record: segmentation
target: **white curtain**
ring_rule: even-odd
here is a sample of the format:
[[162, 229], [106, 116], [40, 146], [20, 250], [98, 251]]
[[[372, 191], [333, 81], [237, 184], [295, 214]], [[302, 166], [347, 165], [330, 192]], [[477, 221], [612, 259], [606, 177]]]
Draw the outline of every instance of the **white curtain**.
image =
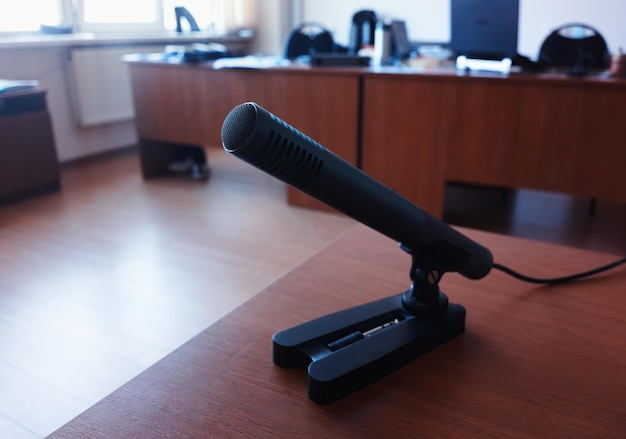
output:
[[219, 33], [225, 33], [243, 29], [255, 29], [257, 25], [256, 20], [256, 16], [257, 0], [210, 0], [215, 31]]

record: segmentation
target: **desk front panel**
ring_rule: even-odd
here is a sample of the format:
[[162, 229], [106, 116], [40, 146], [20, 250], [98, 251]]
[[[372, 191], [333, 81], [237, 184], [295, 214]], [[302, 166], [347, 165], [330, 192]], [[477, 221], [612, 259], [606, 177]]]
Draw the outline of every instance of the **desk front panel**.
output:
[[442, 215], [445, 181], [446, 149], [441, 134], [443, 129], [441, 116], [454, 101], [454, 97], [440, 80], [421, 78], [417, 80], [407, 76], [373, 75], [365, 77], [363, 101], [362, 169], [367, 173], [434, 215], [438, 216]]
[[516, 188], [523, 187], [626, 202], [626, 144], [622, 120], [626, 111], [626, 80], [578, 79], [547, 77], [468, 77], [452, 75], [367, 74], [364, 79], [362, 168], [435, 215], [441, 215], [445, 182], [452, 181]]
[[[208, 65], [176, 65], [152, 63], [131, 63], [138, 131], [141, 139], [219, 147], [222, 121], [232, 108], [245, 101], [255, 101], [353, 164], [361, 163], [362, 169], [434, 215], [442, 215], [445, 182], [452, 181], [507, 187], [522, 187], [561, 192], [626, 202], [626, 150], [624, 146], [622, 120], [626, 103], [626, 81], [597, 78], [575, 79], [555, 75], [496, 77], [461, 76], [454, 74], [382, 74], [363, 70], [283, 68], [234, 70], [214, 70]], [[289, 189], [288, 200], [291, 204], [326, 208], [322, 204], [297, 191]]]
[[276, 88], [279, 84], [276, 78], [250, 74], [239, 71], [213, 70], [194, 66], [166, 66], [143, 64], [131, 65], [136, 112], [136, 120], [139, 137], [173, 143], [184, 143], [205, 146], [221, 146], [220, 134], [223, 121], [230, 110], [237, 105], [247, 101], [255, 101], [262, 105], [270, 107], [276, 106], [273, 98], [277, 99], [280, 94]]
[[[217, 70], [201, 65], [176, 65], [141, 63], [130, 63], [136, 111], [136, 121], [139, 137], [148, 140], [213, 147], [221, 146], [221, 127], [226, 116], [235, 106], [248, 101], [256, 102], [351, 163], [357, 163], [359, 102], [359, 76], [328, 70], [315, 73], [307, 70], [300, 71], [256, 69], [231, 69]], [[326, 208], [322, 204], [299, 192], [289, 189], [288, 200], [292, 204]]]
[[442, 125], [450, 128], [441, 132], [447, 153], [446, 166], [446, 180], [510, 187], [521, 187], [554, 191], [626, 202], [626, 144], [622, 120], [626, 111], [626, 83], [608, 83], [574, 80], [555, 82], [538, 80], [530, 82], [483, 80], [451, 81], [448, 86], [456, 96], [448, 110], [440, 114]]

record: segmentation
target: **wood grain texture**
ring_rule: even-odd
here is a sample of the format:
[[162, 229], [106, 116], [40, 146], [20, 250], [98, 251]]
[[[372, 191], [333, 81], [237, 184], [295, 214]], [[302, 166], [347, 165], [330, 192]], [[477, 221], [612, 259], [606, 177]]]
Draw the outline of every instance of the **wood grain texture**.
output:
[[447, 95], [441, 81], [433, 80], [417, 81], [405, 76], [367, 76], [364, 85], [363, 113], [362, 170], [435, 216], [442, 216], [445, 182], [446, 154], [445, 146], [442, 142], [440, 131], [448, 127], [440, 127], [440, 116], [453, 102], [448, 101], [453, 97]]
[[561, 192], [622, 202], [626, 201], [626, 173], [620, 171], [626, 167], [626, 150], [623, 146], [623, 134], [619, 119], [625, 108], [626, 84], [614, 84], [613, 88], [601, 83], [571, 81], [554, 83], [540, 81], [519, 84], [507, 81], [487, 81], [473, 80], [465, 83], [454, 82], [449, 85], [455, 88], [456, 101], [442, 117], [446, 125], [453, 128], [446, 131], [447, 168], [446, 173], [447, 180], [511, 187], [521, 187]]
[[338, 74], [315, 74], [310, 70], [270, 70], [260, 69], [238, 70], [214, 70], [205, 66], [188, 65], [131, 64], [131, 70], [139, 136], [149, 139], [206, 146], [221, 146], [221, 127], [226, 116], [235, 106], [248, 101], [254, 101], [315, 139], [326, 144], [336, 153], [352, 163], [356, 160], [356, 149], [358, 110], [358, 79], [356, 75]]
[[[271, 334], [315, 317], [403, 291], [407, 286], [409, 261], [396, 244], [361, 226], [356, 228], [53, 434], [53, 438], [82, 437], [322, 437], [589, 437], [620, 438], [626, 434], [626, 344], [623, 335], [626, 330], [626, 270], [622, 268], [593, 280], [550, 288], [527, 285], [496, 272], [477, 282], [449, 274], [441, 285], [453, 302], [464, 304], [468, 312], [466, 333], [369, 387], [327, 407], [314, 404], [306, 396], [306, 374], [301, 370], [281, 369], [271, 363]], [[464, 232], [492, 250], [497, 260], [528, 272], [553, 276], [583, 269], [612, 260], [613, 256], [466, 230]]]
[[[626, 80], [601, 77], [574, 79], [558, 74], [496, 76], [459, 74], [451, 69], [417, 74], [399, 69], [386, 73], [368, 69], [316, 68], [293, 67], [240, 70], [213, 70], [210, 65], [131, 63], [140, 136], [154, 140], [218, 146], [221, 125], [228, 111], [243, 101], [254, 100], [352, 163], [361, 165], [365, 171], [436, 216], [442, 216], [445, 182], [453, 181], [503, 187], [538, 189], [621, 202], [626, 202], [626, 150], [623, 146], [621, 116], [625, 109]], [[288, 190], [288, 201], [293, 204], [328, 209], [324, 205], [296, 191]]]
[[434, 73], [420, 75], [365, 74], [363, 141], [362, 149], [364, 169], [437, 216], [442, 213], [441, 186], [448, 181], [503, 187], [537, 189], [620, 202], [626, 202], [626, 152], [621, 125], [618, 120], [626, 107], [626, 81], [595, 78], [576, 80], [551, 75], [496, 77], [467, 76]]
[[[207, 149], [213, 177], [205, 184], [183, 178], [162, 178], [144, 182], [140, 175], [136, 153], [94, 158], [62, 168], [63, 191], [0, 209], [0, 437], [36, 439], [50, 433], [101, 399], [259, 291], [347, 229], [354, 222], [308, 209], [294, 209], [284, 204], [284, 186], [219, 149]], [[588, 200], [571, 200], [563, 195], [517, 191], [502, 202], [497, 191], [454, 186], [447, 195], [445, 212], [451, 222], [513, 235], [626, 254], [625, 207], [600, 201], [595, 216], [588, 216]], [[404, 288], [406, 262], [402, 260], [400, 283]], [[303, 381], [298, 381], [295, 390], [303, 394]], [[361, 289], [360, 280], [348, 289]], [[361, 256], [353, 252], [355, 265]], [[353, 305], [344, 301], [336, 307]], [[327, 312], [332, 303], [318, 313]]]
[[106, 158], [63, 169], [63, 191], [0, 209], [0, 438], [42, 438], [163, 357], [341, 234], [353, 221], [337, 215], [288, 207], [284, 201], [284, 185], [218, 149], [209, 151], [212, 175], [206, 184], [185, 177], [142, 181], [136, 154]]
[[[253, 100], [294, 127], [325, 146], [352, 164], [356, 164], [358, 151], [359, 79], [357, 75], [331, 69], [321, 74], [310, 69], [276, 69], [214, 70], [208, 65], [130, 63], [139, 136], [143, 139], [206, 146], [221, 146], [221, 125], [228, 114], [236, 105]], [[323, 204], [289, 187], [287, 200], [292, 204], [332, 210]], [[152, 151], [149, 146], [142, 150], [142, 156], [150, 156]], [[151, 162], [152, 158], [148, 157], [142, 160]]]

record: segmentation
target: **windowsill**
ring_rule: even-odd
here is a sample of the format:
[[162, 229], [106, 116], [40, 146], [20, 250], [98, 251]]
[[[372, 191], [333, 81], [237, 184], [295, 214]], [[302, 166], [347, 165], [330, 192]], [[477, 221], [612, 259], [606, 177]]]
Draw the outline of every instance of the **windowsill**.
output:
[[218, 35], [207, 32], [197, 32], [177, 33], [173, 31], [163, 31], [165, 32], [121, 33], [99, 34], [87, 32], [57, 35], [47, 35], [39, 34], [16, 36], [0, 37], [0, 49], [18, 49], [39, 48], [101, 46], [136, 44], [152, 44], [156, 43], [175, 44], [180, 44], [209, 41], [223, 43], [243, 43], [252, 40], [252, 31], [231, 35]]

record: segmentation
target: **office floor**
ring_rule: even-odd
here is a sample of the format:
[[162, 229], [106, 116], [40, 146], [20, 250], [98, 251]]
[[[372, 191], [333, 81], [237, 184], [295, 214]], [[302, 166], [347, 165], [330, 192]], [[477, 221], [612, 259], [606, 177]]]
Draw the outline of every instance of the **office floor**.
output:
[[[44, 437], [228, 312], [347, 230], [354, 221], [339, 215], [289, 207], [284, 202], [284, 186], [264, 174], [216, 149], [209, 152], [212, 174], [209, 182], [201, 183], [185, 178], [164, 178], [143, 182], [135, 153], [124, 153], [63, 168], [61, 192], [0, 209], [0, 437], [22, 439]], [[448, 222], [621, 254], [626, 253], [626, 206], [600, 202], [593, 217], [587, 216], [588, 201], [525, 191], [510, 192], [503, 201], [498, 191], [452, 186], [447, 193], [446, 218]]]
[[18, 439], [44, 437], [161, 358], [343, 233], [354, 221], [337, 215], [289, 208], [284, 201], [284, 186], [232, 157], [211, 152], [212, 176], [206, 184], [185, 178], [168, 178], [142, 182], [135, 153], [72, 166], [63, 170], [61, 192], [0, 209], [0, 437]]

